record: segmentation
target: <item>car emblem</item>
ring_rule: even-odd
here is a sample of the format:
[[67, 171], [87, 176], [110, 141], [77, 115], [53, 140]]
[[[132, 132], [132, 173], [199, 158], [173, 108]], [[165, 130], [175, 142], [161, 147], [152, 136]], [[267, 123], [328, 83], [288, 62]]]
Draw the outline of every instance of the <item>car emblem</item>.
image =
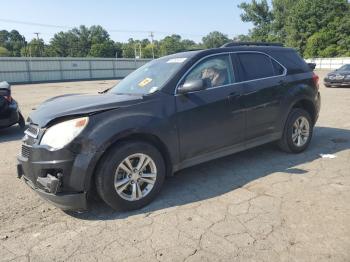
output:
[[336, 80], [340, 80], [344, 78], [344, 76], [340, 75], [336, 75], [335, 78]]

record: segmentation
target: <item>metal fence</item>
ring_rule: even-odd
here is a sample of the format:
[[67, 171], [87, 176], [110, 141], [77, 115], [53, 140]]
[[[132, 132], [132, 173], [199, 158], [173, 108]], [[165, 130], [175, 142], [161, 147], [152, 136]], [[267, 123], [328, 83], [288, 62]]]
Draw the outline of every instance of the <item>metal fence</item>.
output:
[[103, 58], [42, 58], [12, 57], [0, 57], [0, 81], [6, 81], [10, 83], [28, 83], [39, 82], [62, 81], [84, 80], [103, 79], [111, 79], [122, 78], [141, 66], [150, 61], [149, 59], [125, 59]]
[[307, 62], [316, 63], [316, 69], [337, 69], [340, 67], [345, 64], [350, 64], [350, 57], [341, 57], [339, 58], [316, 58], [306, 59]]

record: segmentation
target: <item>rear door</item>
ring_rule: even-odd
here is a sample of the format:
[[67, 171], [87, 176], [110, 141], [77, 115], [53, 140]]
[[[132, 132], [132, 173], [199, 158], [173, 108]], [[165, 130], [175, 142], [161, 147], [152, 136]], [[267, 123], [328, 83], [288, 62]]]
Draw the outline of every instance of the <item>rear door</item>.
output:
[[285, 68], [275, 60], [263, 53], [257, 52], [239, 52], [237, 56], [239, 63], [240, 78], [242, 82], [242, 93], [241, 102], [246, 114], [246, 139], [247, 141], [251, 140], [272, 134], [277, 131], [280, 117], [280, 108], [285, 86], [284, 80]]
[[232, 105], [234, 97], [238, 97], [240, 92], [239, 88], [235, 85], [236, 79], [235, 72], [233, 72], [231, 59], [229, 54], [218, 54], [204, 59], [196, 64], [184, 77], [180, 84], [182, 84], [188, 80], [205, 79], [211, 82], [211, 86], [207, 89], [191, 93], [180, 95], [176, 95], [177, 117], [177, 124], [179, 132], [180, 152], [182, 160], [193, 158], [238, 143], [243, 142], [244, 126], [244, 114], [237, 105], [235, 110], [236, 114], [232, 112]]

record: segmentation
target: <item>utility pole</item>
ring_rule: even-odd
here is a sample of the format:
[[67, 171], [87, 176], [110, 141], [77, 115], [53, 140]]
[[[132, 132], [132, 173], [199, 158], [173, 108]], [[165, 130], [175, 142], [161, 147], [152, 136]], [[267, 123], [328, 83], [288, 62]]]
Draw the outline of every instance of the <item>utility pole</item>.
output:
[[142, 46], [140, 42], [139, 44], [139, 53], [140, 51], [139, 55], [140, 55], [139, 57], [141, 60], [142, 56]]
[[36, 43], [40, 54], [42, 57], [42, 52], [41, 48], [39, 44], [39, 36], [40, 32], [34, 32], [35, 36], [36, 35], [38, 42]]
[[39, 36], [40, 32], [35, 32], [33, 33], [37, 36], [37, 40], [39, 40]]
[[151, 41], [152, 54], [153, 60], [155, 58], [154, 49], [154, 44], [153, 46], [154, 38], [154, 34], [151, 30], [149, 37], [150, 35]]

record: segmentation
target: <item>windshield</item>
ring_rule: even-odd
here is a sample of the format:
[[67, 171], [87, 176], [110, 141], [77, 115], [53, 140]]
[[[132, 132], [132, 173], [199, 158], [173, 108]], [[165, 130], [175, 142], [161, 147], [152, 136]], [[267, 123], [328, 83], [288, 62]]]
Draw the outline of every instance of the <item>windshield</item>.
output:
[[339, 71], [350, 71], [350, 64], [345, 64], [347, 65], [344, 65], [337, 70]]
[[154, 60], [146, 64], [135, 71], [122, 80], [122, 81], [112, 88], [109, 92], [117, 94], [137, 94], [144, 95], [153, 93], [161, 89], [168, 79], [176, 72], [177, 72], [182, 65], [187, 59], [186, 57], [171, 57], [171, 56]]

